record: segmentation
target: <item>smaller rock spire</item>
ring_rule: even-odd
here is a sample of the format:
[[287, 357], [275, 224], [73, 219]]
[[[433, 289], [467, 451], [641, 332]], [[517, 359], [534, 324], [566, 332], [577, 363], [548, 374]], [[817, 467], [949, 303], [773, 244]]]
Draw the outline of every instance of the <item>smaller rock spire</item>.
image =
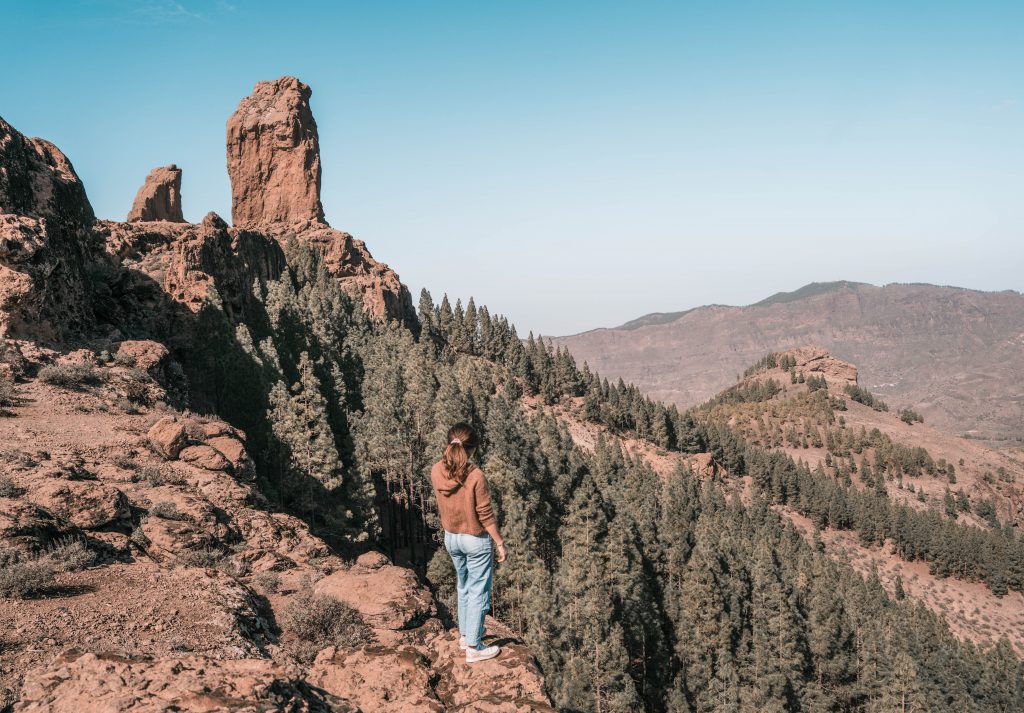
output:
[[181, 181], [182, 171], [175, 164], [166, 166], [153, 169], [148, 175], [142, 187], [139, 189], [127, 218], [127, 222], [152, 221], [164, 221], [184, 224], [181, 202]]

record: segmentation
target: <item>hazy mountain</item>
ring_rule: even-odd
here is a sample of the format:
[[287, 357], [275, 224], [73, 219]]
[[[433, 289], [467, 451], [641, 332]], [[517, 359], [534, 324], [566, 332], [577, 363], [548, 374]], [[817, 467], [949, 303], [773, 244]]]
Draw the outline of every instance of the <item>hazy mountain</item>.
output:
[[697, 405], [734, 381], [739, 372], [766, 352], [809, 343], [821, 344], [839, 358], [858, 364], [863, 384], [896, 406], [909, 406], [922, 413], [930, 424], [946, 431], [994, 441], [1024, 442], [1024, 296], [1015, 291], [989, 292], [922, 284], [892, 284], [881, 287], [857, 282], [811, 283], [793, 292], [783, 292], [746, 307], [711, 305], [681, 312], [649, 314], [621, 325], [553, 339], [603, 375], [635, 383], [653, 397], [683, 406]]

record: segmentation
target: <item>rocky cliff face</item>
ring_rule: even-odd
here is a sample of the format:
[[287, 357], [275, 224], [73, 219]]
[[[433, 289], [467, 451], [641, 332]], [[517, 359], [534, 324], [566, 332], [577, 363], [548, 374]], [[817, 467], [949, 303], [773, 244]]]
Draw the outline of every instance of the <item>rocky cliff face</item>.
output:
[[185, 222], [182, 211], [181, 198], [181, 186], [182, 170], [173, 164], [168, 166], [155, 168], [149, 174], [136, 196], [127, 218], [127, 222], [152, 221], [165, 221], [179, 223]]
[[363, 242], [324, 223], [319, 195], [320, 165], [316, 125], [309, 108], [310, 89], [296, 79], [287, 77], [273, 82], [261, 82], [228, 122], [228, 153], [236, 226], [230, 227], [212, 212], [201, 224], [184, 223], [181, 206], [181, 171], [174, 165], [153, 170], [140, 190], [126, 222], [96, 221], [84, 189], [69, 160], [50, 142], [25, 137], [0, 118], [0, 336], [46, 340], [55, 343], [96, 329], [163, 338], [174, 335], [187, 340], [187, 314], [196, 312], [214, 286], [230, 312], [248, 300], [253, 280], [277, 277], [284, 264], [282, 247], [293, 237], [325, 254], [325, 264], [374, 319], [417, 322], [409, 291], [390, 267], [374, 259]]
[[101, 244], [91, 230], [94, 215], [83, 186], [67, 157], [54, 145], [41, 139], [27, 139], [0, 117], [0, 336], [55, 339], [92, 321], [89, 267], [99, 259]]

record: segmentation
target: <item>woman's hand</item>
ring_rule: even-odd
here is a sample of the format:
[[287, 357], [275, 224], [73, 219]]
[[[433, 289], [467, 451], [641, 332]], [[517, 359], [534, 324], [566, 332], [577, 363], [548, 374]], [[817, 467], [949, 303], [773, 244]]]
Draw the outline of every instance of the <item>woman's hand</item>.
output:
[[496, 542], [495, 544], [497, 552], [496, 556], [496, 560], [499, 564], [505, 561], [507, 557], [507, 551], [504, 541], [500, 542]]

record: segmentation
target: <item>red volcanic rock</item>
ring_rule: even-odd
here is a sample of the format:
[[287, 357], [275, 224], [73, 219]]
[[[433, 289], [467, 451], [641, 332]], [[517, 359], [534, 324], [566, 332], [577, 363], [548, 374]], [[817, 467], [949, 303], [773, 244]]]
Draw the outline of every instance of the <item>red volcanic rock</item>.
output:
[[149, 440], [154, 450], [166, 459], [176, 459], [180, 453], [188, 444], [189, 440], [184, 423], [173, 416], [167, 416], [156, 422], [150, 429], [148, 433]]
[[347, 233], [332, 229], [325, 220], [320, 198], [321, 171], [317, 127], [309, 106], [310, 88], [294, 77], [284, 77], [274, 81], [259, 82], [251, 95], [243, 99], [227, 124], [228, 169], [232, 185], [232, 218], [236, 227], [258, 229], [284, 243], [290, 235], [320, 252], [329, 271], [340, 279], [347, 291], [360, 298], [368, 313], [376, 320], [398, 319], [412, 324], [416, 319], [411, 297], [395, 272], [385, 264], [375, 260], [362, 242]]
[[86, 529], [99, 528], [126, 517], [128, 513], [128, 503], [123, 493], [116, 488], [96, 481], [86, 480], [47, 480], [35, 485], [26, 495], [27, 499], [47, 511], [79, 528]]
[[143, 186], [139, 189], [127, 218], [127, 222], [150, 221], [165, 221], [179, 223], [184, 223], [181, 204], [181, 183], [182, 171], [176, 165], [154, 168], [148, 175]]
[[781, 353], [794, 359], [798, 371], [803, 371], [809, 374], [817, 374], [823, 376], [830, 387], [837, 386], [841, 389], [845, 385], [856, 385], [858, 378], [857, 369], [853, 364], [833, 358], [826, 348], [815, 346], [806, 346], [790, 349]]
[[25, 681], [21, 701], [13, 709], [19, 712], [79, 713], [86, 710], [101, 713], [115, 713], [123, 711], [219, 711], [224, 713], [249, 711], [322, 711], [353, 712], [359, 710], [342, 699], [313, 689], [295, 674], [266, 659], [219, 660], [204, 656], [185, 656], [177, 658], [129, 657], [113, 654], [84, 653], [72, 650], [59, 655], [47, 668], [32, 671]]
[[179, 455], [180, 459], [197, 467], [213, 471], [231, 471], [231, 464], [217, 449], [205, 444], [201, 444], [184, 448]]
[[446, 710], [432, 689], [430, 662], [411, 646], [396, 648], [378, 646], [368, 646], [357, 650], [328, 648], [320, 652], [309, 674], [308, 681], [319, 688], [349, 699], [363, 710], [381, 713], [441, 713]]
[[124, 340], [118, 347], [116, 355], [119, 361], [127, 362], [133, 366], [148, 372], [161, 364], [168, 357], [169, 352], [163, 344], [149, 340]]
[[326, 225], [312, 226], [296, 235], [299, 240], [316, 249], [323, 257], [325, 266], [329, 272], [339, 278], [347, 291], [360, 299], [364, 308], [371, 317], [380, 321], [395, 319], [408, 323], [414, 323], [416, 319], [411, 296], [397, 274], [389, 266], [374, 259], [363, 241], [357, 240], [347, 233], [335, 230]]
[[227, 123], [227, 164], [232, 186], [232, 222], [237, 226], [253, 227], [279, 223], [323, 222], [324, 215], [320, 200], [321, 175], [317, 126], [309, 106], [310, 87], [293, 77], [283, 77], [277, 80], [258, 83], [250, 96], [243, 99]]
[[92, 318], [89, 283], [85, 268], [100, 257], [101, 243], [90, 233], [94, 216], [83, 186], [67, 157], [48, 141], [24, 137], [0, 117], [0, 338], [60, 339], [68, 330], [77, 330], [90, 323]]
[[419, 583], [412, 570], [392, 565], [379, 566], [375, 559], [371, 570], [358, 564], [350, 569], [332, 574], [315, 583], [316, 593], [335, 597], [357, 610], [368, 624], [376, 629], [396, 631], [412, 627], [434, 614], [434, 603], [429, 591]]

